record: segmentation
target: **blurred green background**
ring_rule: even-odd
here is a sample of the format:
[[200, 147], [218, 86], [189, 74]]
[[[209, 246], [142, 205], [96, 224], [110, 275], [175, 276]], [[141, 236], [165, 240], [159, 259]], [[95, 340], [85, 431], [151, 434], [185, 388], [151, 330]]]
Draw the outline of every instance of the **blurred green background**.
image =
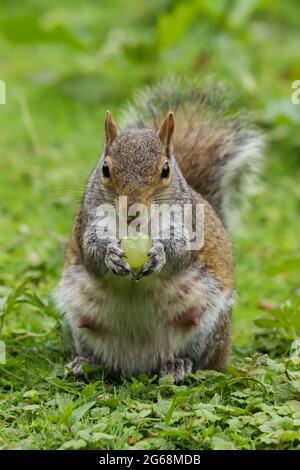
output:
[[[87, 386], [64, 378], [63, 366], [69, 357], [68, 342], [57, 334], [58, 316], [48, 299], [49, 294], [58, 281], [62, 268], [64, 251], [87, 177], [95, 165], [102, 148], [104, 111], [110, 109], [117, 119], [123, 106], [139, 88], [173, 74], [204, 77], [212, 74], [235, 91], [241, 106], [246, 106], [266, 138], [265, 164], [258, 193], [252, 200], [242, 222], [233, 232], [239, 298], [233, 313], [235, 354], [242, 348], [247, 348], [251, 357], [239, 370], [232, 367], [227, 376], [211, 376], [215, 387], [202, 388], [201, 380], [210, 380], [210, 375], [199, 375], [200, 385], [187, 389], [184, 404], [194, 394], [195, 402], [211, 400], [216, 405], [221, 395], [226, 407], [234, 383], [240, 400], [253, 401], [250, 415], [260, 409], [257, 404], [257, 388], [252, 391], [245, 382], [242, 396], [237, 377], [247, 374], [257, 351], [268, 352], [271, 357], [282, 356], [280, 367], [271, 361], [265, 367], [269, 403], [283, 403], [298, 396], [288, 383], [289, 375], [284, 373], [290, 342], [298, 337], [300, 329], [299, 285], [300, 263], [300, 105], [291, 104], [292, 82], [300, 79], [300, 17], [298, 0], [188, 0], [116, 1], [66, 0], [27, 0], [21, 1], [0, 0], [0, 79], [6, 82], [6, 105], [0, 105], [0, 335], [7, 345], [7, 364], [1, 368], [0, 415], [3, 420], [3, 447], [12, 447], [18, 441], [21, 448], [56, 448], [67, 439], [73, 439], [74, 420], [88, 411], [86, 400], [99, 388], [107, 394], [106, 384]], [[251, 428], [245, 441], [237, 439], [236, 447], [292, 445], [298, 434], [284, 434], [254, 443]], [[165, 448], [167, 439], [176, 440], [176, 446], [199, 446], [200, 441], [192, 440], [185, 425], [189, 418], [184, 417], [179, 432], [171, 430], [169, 436], [150, 445]], [[127, 417], [129, 402], [121, 401], [131, 393], [134, 401], [144, 389], [140, 382], [109, 389], [112, 397], [119, 393], [122, 411]], [[127, 447], [131, 429], [125, 428], [115, 410], [115, 422], [108, 417], [108, 432], [119, 433], [115, 446]], [[145, 385], [152, 392], [142, 398], [149, 407], [164, 389]], [[222, 448], [233, 445], [217, 436], [215, 444], [204, 444], [209, 448]], [[80, 412], [72, 415], [73, 398], [80, 394]], [[102, 414], [102, 400], [98, 409], [92, 411], [91, 422]], [[81, 438], [68, 446], [86, 446]], [[112, 398], [109, 407], [118, 408], [117, 398]], [[263, 386], [260, 399], [264, 405], [266, 397]], [[49, 401], [39, 409], [39, 399]], [[208, 428], [207, 436], [220, 430]], [[263, 328], [258, 336], [253, 336], [258, 327]], [[28, 414], [23, 412], [24, 400], [28, 407]], [[224, 420], [224, 432], [231, 429]], [[245, 411], [235, 409], [236, 415]]]
[[[266, 167], [262, 180], [262, 191], [252, 203], [251, 211], [244, 218], [245, 224], [237, 229], [235, 240], [240, 304], [234, 316], [244, 335], [244, 321], [256, 314], [258, 302], [261, 298], [281, 302], [298, 292], [298, 280], [295, 269], [299, 267], [299, 229], [300, 107], [291, 103], [292, 82], [300, 78], [299, 17], [299, 1], [291, 0], [285, 2], [264, 0], [173, 1], [169, 0], [133, 1], [46, 1], [30, 0], [15, 2], [0, 0], [0, 78], [7, 83], [7, 104], [0, 107], [1, 130], [0, 135], [1, 156], [0, 165], [1, 221], [0, 241], [1, 285], [4, 292], [28, 275], [34, 276], [41, 292], [47, 292], [56, 284], [62, 265], [63, 253], [84, 184], [101, 151], [103, 119], [106, 109], [111, 109], [117, 117], [122, 107], [137, 89], [172, 74], [204, 77], [211, 74], [227, 83], [253, 114], [254, 119], [267, 136]], [[289, 268], [280, 272], [282, 263]], [[270, 274], [275, 263], [276, 275]]]

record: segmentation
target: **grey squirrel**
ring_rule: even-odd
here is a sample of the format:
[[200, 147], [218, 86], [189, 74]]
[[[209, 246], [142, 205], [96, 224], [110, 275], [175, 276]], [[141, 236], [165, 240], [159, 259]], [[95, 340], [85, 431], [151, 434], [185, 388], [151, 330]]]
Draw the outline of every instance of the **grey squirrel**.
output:
[[[102, 155], [87, 184], [66, 254], [64, 270], [56, 295], [59, 308], [64, 313], [71, 330], [76, 355], [70, 365], [75, 376], [81, 376], [84, 363], [104, 365], [115, 373], [127, 376], [143, 373], [173, 376], [175, 383], [183, 382], [187, 374], [201, 368], [226, 369], [231, 349], [231, 312], [235, 297], [234, 267], [231, 243], [226, 229], [232, 215], [231, 201], [241, 194], [258, 165], [261, 143], [260, 136], [244, 124], [242, 117], [230, 115], [230, 107], [222, 96], [224, 90], [179, 79], [170, 80], [149, 88], [138, 95], [124, 113], [119, 132], [110, 111], [105, 117], [105, 140]], [[110, 236], [98, 238], [95, 226], [95, 211], [102, 202], [116, 204], [119, 196], [127, 196], [130, 205], [139, 201], [147, 205], [156, 202], [202, 204], [204, 208], [204, 244], [199, 250], [188, 250], [185, 237], [169, 239], [154, 239], [147, 260], [137, 274], [127, 262], [119, 239]]]

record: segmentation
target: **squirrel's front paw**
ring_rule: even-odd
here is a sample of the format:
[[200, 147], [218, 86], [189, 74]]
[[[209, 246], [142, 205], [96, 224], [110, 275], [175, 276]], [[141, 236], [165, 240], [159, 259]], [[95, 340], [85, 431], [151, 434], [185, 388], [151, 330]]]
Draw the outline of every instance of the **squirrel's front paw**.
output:
[[165, 264], [166, 262], [166, 258], [164, 250], [163, 244], [157, 241], [148, 252], [148, 259], [141, 270], [138, 275], [138, 280], [142, 277], [150, 275], [159, 273]]
[[162, 366], [160, 372], [160, 377], [168, 375], [172, 375], [176, 384], [181, 384], [184, 382], [185, 378], [188, 374], [192, 372], [193, 366], [192, 360], [186, 357], [176, 358], [166, 361]]
[[109, 271], [114, 273], [114, 274], [122, 276], [126, 276], [132, 280], [136, 280], [134, 274], [130, 266], [123, 258], [124, 254], [125, 254], [121, 247], [120, 247], [118, 243], [113, 242], [107, 246], [107, 251], [105, 259], [105, 264]]

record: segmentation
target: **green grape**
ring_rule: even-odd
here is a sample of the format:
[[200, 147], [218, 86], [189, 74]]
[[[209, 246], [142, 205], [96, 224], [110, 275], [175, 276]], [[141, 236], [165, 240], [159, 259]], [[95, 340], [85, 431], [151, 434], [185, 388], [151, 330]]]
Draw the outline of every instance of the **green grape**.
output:
[[121, 242], [121, 246], [125, 253], [126, 258], [129, 265], [133, 268], [138, 268], [142, 267], [145, 262], [147, 261], [148, 257], [148, 252], [152, 245], [151, 239], [144, 234], [140, 232], [139, 236], [133, 237], [129, 237], [124, 238]]

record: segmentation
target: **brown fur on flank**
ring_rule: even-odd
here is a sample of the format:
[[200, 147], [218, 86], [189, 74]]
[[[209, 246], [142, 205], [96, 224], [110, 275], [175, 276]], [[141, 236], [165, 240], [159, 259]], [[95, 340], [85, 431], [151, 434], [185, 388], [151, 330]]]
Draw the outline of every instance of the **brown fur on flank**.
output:
[[204, 244], [197, 254], [197, 259], [205, 263], [208, 269], [228, 288], [233, 288], [235, 283], [233, 273], [234, 271], [234, 267], [232, 251], [232, 244], [223, 225], [212, 208], [208, 203], [205, 203], [204, 230]]

